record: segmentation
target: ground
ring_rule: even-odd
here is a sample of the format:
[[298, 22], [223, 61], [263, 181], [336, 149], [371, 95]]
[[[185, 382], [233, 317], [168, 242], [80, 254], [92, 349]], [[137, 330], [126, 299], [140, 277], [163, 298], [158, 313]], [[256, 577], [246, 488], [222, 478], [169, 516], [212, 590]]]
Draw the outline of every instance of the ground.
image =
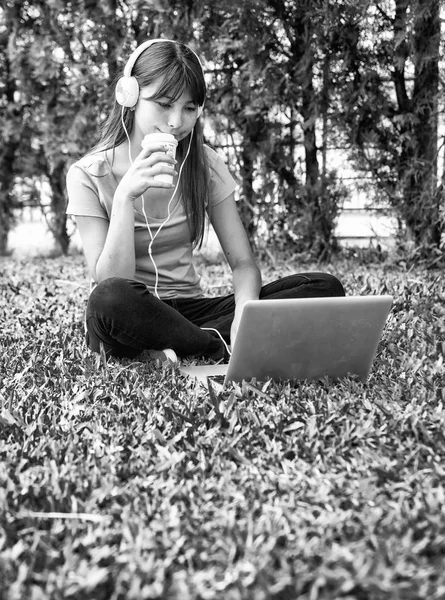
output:
[[[89, 286], [81, 256], [52, 259], [2, 259], [0, 272], [0, 599], [224, 599], [438, 599], [445, 598], [445, 490], [444, 402], [445, 398], [445, 288], [442, 272], [386, 262], [365, 264], [356, 258], [323, 265], [305, 264], [298, 256], [270, 256], [262, 267], [266, 281], [291, 272], [317, 268], [335, 273], [343, 281], [349, 294], [390, 293], [396, 298], [368, 381], [254, 383], [222, 390], [194, 383], [174, 369], [145, 360], [103, 362], [82, 345], [82, 317]], [[222, 264], [201, 263], [205, 288], [212, 294], [228, 289], [227, 270]]]

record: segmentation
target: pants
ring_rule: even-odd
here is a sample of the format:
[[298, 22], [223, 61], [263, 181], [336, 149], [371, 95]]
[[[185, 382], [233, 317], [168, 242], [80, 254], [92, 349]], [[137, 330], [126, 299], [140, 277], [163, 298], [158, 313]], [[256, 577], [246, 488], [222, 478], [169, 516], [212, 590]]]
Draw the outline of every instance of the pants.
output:
[[[182, 298], [159, 300], [143, 284], [133, 280], [121, 278], [110, 278], [97, 285], [90, 295], [86, 313], [87, 343], [93, 351], [99, 352], [101, 341], [107, 356], [134, 358], [145, 349], [162, 350], [171, 347], [179, 357], [192, 356], [201, 356], [217, 360], [224, 357], [225, 347], [218, 335], [214, 332], [204, 330], [200, 327], [211, 327], [218, 330], [226, 342], [230, 344], [230, 329], [234, 314], [235, 303], [233, 294], [220, 297]], [[323, 273], [306, 273], [288, 276], [263, 286], [260, 295], [260, 299], [299, 298], [309, 298], [335, 296], [344, 296], [345, 292], [340, 281], [331, 275]]]

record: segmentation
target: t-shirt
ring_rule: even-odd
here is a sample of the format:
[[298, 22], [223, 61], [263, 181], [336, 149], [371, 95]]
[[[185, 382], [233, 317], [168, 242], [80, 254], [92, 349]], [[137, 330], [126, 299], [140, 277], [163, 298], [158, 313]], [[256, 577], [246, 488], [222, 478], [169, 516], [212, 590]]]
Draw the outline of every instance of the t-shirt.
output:
[[[134, 231], [136, 266], [135, 279], [147, 285], [150, 290], [154, 292], [156, 275], [154, 266], [148, 252], [151, 237], [147, 225], [147, 220], [154, 239], [152, 254], [158, 273], [157, 294], [163, 299], [179, 297], [198, 297], [203, 295], [199, 277], [193, 263], [193, 247], [185, 210], [181, 197], [174, 198], [170, 206], [170, 218], [163, 226], [164, 218], [158, 219], [150, 217], [147, 206], [144, 214], [142, 206], [142, 199], [135, 201], [134, 216]], [[101, 151], [84, 157], [71, 166], [67, 175], [70, 192], [66, 213], [75, 216], [90, 216], [110, 220], [113, 198], [118, 184], [105, 152]], [[210, 208], [226, 200], [235, 190], [237, 186], [223, 159], [208, 146], [203, 146], [210, 169], [209, 200]]]

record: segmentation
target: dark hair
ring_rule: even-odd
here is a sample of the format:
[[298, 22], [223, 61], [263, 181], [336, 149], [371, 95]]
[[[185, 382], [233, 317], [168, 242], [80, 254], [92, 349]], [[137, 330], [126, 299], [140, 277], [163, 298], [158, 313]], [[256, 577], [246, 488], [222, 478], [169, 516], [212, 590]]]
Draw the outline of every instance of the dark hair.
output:
[[[140, 88], [150, 85], [156, 80], [160, 80], [161, 84], [152, 99], [168, 96], [176, 101], [186, 90], [190, 93], [192, 101], [199, 106], [204, 105], [206, 89], [202, 68], [198, 58], [188, 47], [178, 42], [164, 41], [166, 42], [153, 44], [143, 51], [134, 64], [131, 75], [137, 79]], [[198, 118], [190, 141], [190, 134], [179, 142], [177, 153], [180, 160], [185, 157], [189, 143], [191, 143], [189, 155], [183, 167], [180, 188], [191, 233], [191, 241], [196, 246], [201, 245], [205, 231], [205, 217], [209, 193], [209, 169], [204, 152], [202, 127]], [[134, 112], [127, 108], [122, 108], [116, 101], [110, 114], [102, 127], [99, 142], [92, 151], [113, 149], [127, 139], [122, 119], [128, 132], [131, 133], [134, 123]], [[122, 73], [116, 77], [115, 84]]]

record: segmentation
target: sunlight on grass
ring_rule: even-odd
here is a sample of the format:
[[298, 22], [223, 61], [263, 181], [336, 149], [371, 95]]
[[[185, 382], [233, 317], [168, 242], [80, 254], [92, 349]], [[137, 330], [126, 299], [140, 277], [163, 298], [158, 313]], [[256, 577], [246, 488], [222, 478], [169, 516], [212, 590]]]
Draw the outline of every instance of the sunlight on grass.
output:
[[[297, 383], [255, 382], [222, 390], [188, 380], [174, 367], [163, 367], [144, 359], [102, 362], [83, 345], [83, 313], [88, 291], [86, 271], [81, 255], [62, 259], [3, 259], [0, 265], [0, 593], [2, 599], [239, 599], [438, 599], [445, 597], [445, 490], [445, 369], [445, 288], [441, 271], [412, 269], [407, 273], [394, 264], [361, 264], [347, 260], [322, 268], [341, 276], [349, 294], [391, 293], [396, 299], [367, 384], [348, 379], [337, 382]], [[206, 289], [213, 295], [227, 290], [227, 267], [202, 260], [200, 267]], [[283, 256], [264, 266], [265, 280], [297, 270], [319, 269], [319, 265], [303, 265], [297, 257]]]

